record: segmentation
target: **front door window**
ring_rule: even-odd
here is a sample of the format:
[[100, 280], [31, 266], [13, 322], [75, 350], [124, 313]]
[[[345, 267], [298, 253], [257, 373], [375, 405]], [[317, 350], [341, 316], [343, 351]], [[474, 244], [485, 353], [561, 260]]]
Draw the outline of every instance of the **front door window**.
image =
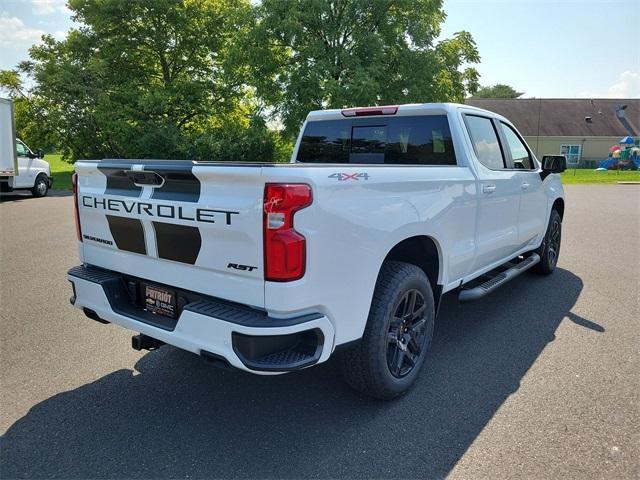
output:
[[513, 168], [529, 170], [533, 169], [533, 162], [527, 149], [523, 142], [508, 124], [502, 123], [503, 131], [510, 151], [513, 164]]
[[28, 156], [29, 151], [28, 150], [24, 144], [20, 142], [16, 142], [16, 148], [18, 156], [19, 156], [23, 157]]

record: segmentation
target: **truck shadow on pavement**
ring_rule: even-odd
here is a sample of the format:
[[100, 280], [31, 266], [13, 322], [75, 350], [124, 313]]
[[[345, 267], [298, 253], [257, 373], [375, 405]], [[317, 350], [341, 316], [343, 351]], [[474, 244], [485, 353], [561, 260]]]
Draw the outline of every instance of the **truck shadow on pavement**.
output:
[[297, 373], [275, 377], [261, 377], [213, 368], [191, 354], [167, 347], [143, 356], [135, 366], [137, 372], [122, 369], [74, 390], [56, 395], [36, 405], [2, 437], [1, 468], [3, 478], [174, 478], [179, 477], [254, 478], [313, 477], [440, 478], [448, 474], [506, 399], [519, 388], [521, 380], [549, 342], [561, 321], [566, 318], [578, 328], [588, 328], [598, 335], [605, 329], [570, 312], [583, 287], [582, 280], [570, 272], [559, 268], [551, 277], [522, 276], [484, 300], [460, 305], [452, 294], [445, 298], [426, 368], [414, 390], [395, 402], [375, 401], [352, 392], [341, 380], [336, 361]]

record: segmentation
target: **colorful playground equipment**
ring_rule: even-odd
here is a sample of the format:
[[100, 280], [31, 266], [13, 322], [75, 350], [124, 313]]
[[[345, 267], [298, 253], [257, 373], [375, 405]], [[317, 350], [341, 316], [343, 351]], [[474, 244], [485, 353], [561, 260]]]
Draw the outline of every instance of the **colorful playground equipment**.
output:
[[612, 146], [609, 150], [608, 158], [600, 162], [596, 171], [615, 170], [636, 170], [640, 169], [640, 147], [636, 143], [635, 139], [630, 136], [626, 136], [619, 141], [618, 144]]

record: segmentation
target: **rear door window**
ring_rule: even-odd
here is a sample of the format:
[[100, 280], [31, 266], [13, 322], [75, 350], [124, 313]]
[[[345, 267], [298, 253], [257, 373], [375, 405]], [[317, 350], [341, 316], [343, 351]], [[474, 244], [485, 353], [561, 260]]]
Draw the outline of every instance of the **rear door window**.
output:
[[343, 163], [366, 164], [427, 165], [457, 165], [447, 117], [442, 115], [430, 116], [407, 116], [388, 118], [383, 117], [347, 119], [308, 122], [303, 134], [296, 161], [304, 163]]
[[479, 161], [485, 166], [491, 169], [496, 170], [505, 169], [505, 164], [503, 155], [495, 128], [491, 119], [474, 115], [465, 115], [465, 120], [469, 134], [473, 144], [474, 150]]

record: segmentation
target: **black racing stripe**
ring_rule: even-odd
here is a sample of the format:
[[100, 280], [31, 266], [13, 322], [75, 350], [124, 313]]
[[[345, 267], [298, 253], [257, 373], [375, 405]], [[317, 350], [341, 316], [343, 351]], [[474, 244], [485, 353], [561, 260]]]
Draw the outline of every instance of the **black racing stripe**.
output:
[[158, 200], [164, 200], [197, 203], [200, 198], [201, 184], [198, 178], [192, 172], [192, 165], [185, 162], [184, 164], [178, 165], [173, 165], [169, 168], [165, 165], [152, 164], [143, 166], [145, 171], [152, 171], [163, 177], [165, 181], [162, 187], [154, 187], [151, 199]]
[[195, 227], [159, 222], [152, 222], [155, 231], [158, 254], [160, 258], [191, 264], [195, 264], [197, 258], [201, 247], [201, 237], [199, 229]]
[[128, 178], [125, 172], [130, 169], [131, 164], [122, 164], [122, 166], [114, 165], [112, 166], [98, 165], [97, 169], [107, 177], [107, 183], [104, 194], [133, 197], [140, 197], [142, 190], [142, 188], [135, 185], [130, 178]]
[[118, 216], [106, 215], [111, 234], [116, 244], [119, 249], [141, 254], [146, 254], [146, 248], [143, 224], [139, 219], [128, 218]]

